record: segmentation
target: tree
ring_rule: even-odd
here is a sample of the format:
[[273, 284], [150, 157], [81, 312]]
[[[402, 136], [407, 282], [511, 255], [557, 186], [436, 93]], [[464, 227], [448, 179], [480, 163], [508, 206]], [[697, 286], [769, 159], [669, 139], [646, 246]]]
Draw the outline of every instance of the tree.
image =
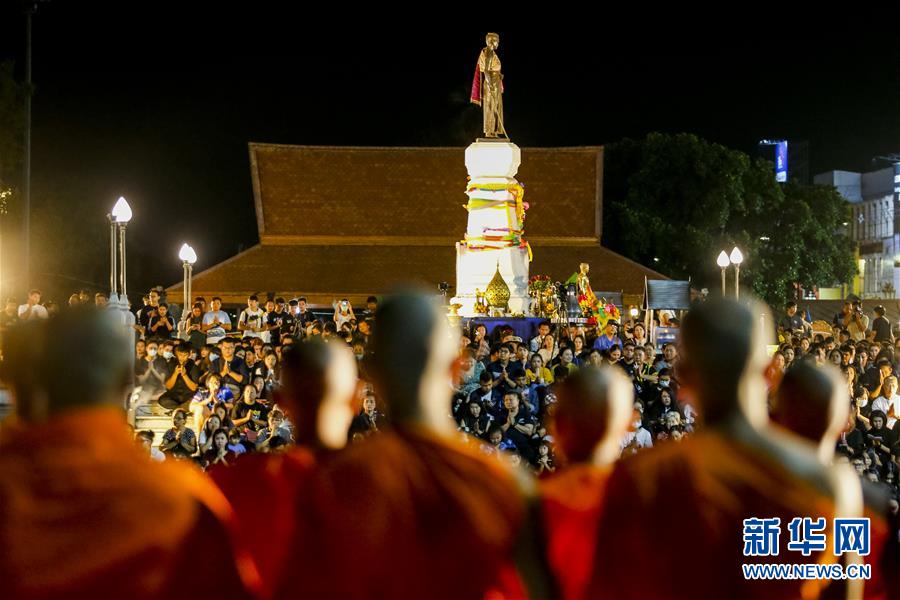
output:
[[847, 204], [834, 188], [775, 183], [771, 163], [687, 134], [670, 135], [654, 133], [641, 140], [624, 140], [606, 147], [604, 192], [605, 198], [604, 245], [674, 278], [690, 278], [698, 285], [717, 289], [720, 274], [714, 260], [720, 251], [738, 245], [747, 257], [741, 271], [743, 281], [765, 300], [778, 306], [791, 296], [795, 284], [826, 286], [847, 282], [855, 273], [852, 244], [843, 231], [850, 212]]

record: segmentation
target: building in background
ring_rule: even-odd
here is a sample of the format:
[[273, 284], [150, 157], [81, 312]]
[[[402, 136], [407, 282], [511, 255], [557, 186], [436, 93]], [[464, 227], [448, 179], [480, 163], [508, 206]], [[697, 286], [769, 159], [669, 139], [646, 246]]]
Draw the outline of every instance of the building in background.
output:
[[897, 209], [898, 195], [895, 183], [900, 185], [900, 162], [890, 167], [866, 173], [843, 171], [831, 171], [815, 175], [814, 184], [833, 185], [852, 206], [852, 216], [847, 226], [851, 237], [858, 247], [858, 263], [859, 273], [852, 290], [863, 298], [893, 298], [900, 283], [900, 224], [897, 219], [900, 215]]
[[[465, 148], [318, 147], [251, 143], [248, 147], [260, 243], [193, 276], [193, 295], [221, 297], [226, 304], [242, 305], [249, 294], [295, 296], [305, 295], [311, 304], [329, 306], [334, 299], [345, 297], [355, 304], [363, 304], [369, 295], [385, 295], [398, 283], [415, 281], [436, 292], [442, 282], [455, 282], [456, 244], [467, 224]], [[521, 178], [527, 185], [529, 243], [533, 251], [532, 274], [546, 274], [554, 281], [565, 281], [584, 262], [589, 263], [593, 289], [622, 293], [626, 304], [641, 304], [645, 279], [667, 278], [602, 246], [603, 147], [571, 148], [522, 148]], [[182, 294], [181, 283], [168, 288], [171, 295]]]
[[803, 185], [810, 185], [809, 154], [809, 142], [805, 140], [795, 140], [777, 139], [775, 140], [760, 140], [757, 146], [756, 155], [772, 162], [775, 168], [775, 174], [776, 180], [782, 183], [789, 181]]

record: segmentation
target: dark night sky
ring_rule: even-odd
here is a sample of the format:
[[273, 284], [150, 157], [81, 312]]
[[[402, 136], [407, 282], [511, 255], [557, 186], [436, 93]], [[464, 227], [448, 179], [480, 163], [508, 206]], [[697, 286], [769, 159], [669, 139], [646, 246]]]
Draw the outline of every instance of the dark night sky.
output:
[[[859, 46], [849, 48], [808, 41], [779, 47], [773, 40], [680, 42], [672, 39], [615, 42], [596, 31], [571, 31], [561, 40], [555, 30], [490, 23], [435, 29], [431, 26], [349, 27], [303, 15], [280, 14], [272, 9], [230, 13], [191, 13], [146, 3], [146, 10], [57, 0], [40, 8], [34, 22], [33, 211], [33, 283], [60, 293], [83, 285], [108, 288], [108, 234], [105, 216], [119, 194], [127, 197], [136, 214], [129, 230], [129, 284], [132, 294], [158, 282], [167, 285], [181, 279], [178, 246], [189, 240], [199, 253], [199, 271], [257, 242], [247, 151], [248, 141], [303, 144], [464, 146], [478, 134], [480, 114], [466, 102], [473, 69], [486, 29], [498, 30], [506, 80], [505, 113], [511, 138], [521, 146], [594, 145], [655, 131], [688, 132], [752, 153], [757, 139], [769, 137], [809, 140], [812, 173], [834, 168], [869, 169], [873, 155], [900, 150], [900, 52]], [[0, 8], [0, 57], [24, 63], [24, 18], [9, 1]], [[5, 280], [13, 276], [19, 234], [13, 214], [5, 230]]]

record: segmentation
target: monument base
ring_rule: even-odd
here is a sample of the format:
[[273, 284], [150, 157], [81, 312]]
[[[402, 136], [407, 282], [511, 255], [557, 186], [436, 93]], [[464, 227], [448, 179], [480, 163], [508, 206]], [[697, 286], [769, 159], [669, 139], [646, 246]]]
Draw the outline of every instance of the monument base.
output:
[[528, 294], [528, 284], [529, 262], [527, 248], [509, 248], [472, 251], [458, 242], [456, 269], [457, 277], [456, 296], [452, 301], [462, 305], [458, 312], [461, 316], [468, 317], [476, 316], [474, 308], [476, 300], [476, 291], [485, 292], [499, 265], [500, 273], [510, 289], [510, 298], [508, 308], [509, 314], [528, 314], [530, 307], [530, 298]]

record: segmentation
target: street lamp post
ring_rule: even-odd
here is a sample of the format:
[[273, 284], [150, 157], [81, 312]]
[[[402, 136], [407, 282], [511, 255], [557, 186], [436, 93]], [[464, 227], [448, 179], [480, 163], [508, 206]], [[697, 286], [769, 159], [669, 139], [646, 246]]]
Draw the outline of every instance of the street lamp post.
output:
[[739, 284], [740, 266], [743, 261], [743, 255], [739, 248], [735, 246], [732, 251], [729, 257], [730, 262], [735, 266], [735, 298], [739, 300]]
[[116, 203], [112, 211], [112, 216], [118, 229], [119, 239], [119, 289], [121, 293], [121, 299], [127, 311], [126, 260], [125, 235], [127, 225], [133, 215], [131, 208], [124, 197], [120, 197]]
[[[183, 279], [183, 301], [182, 322], [185, 323], [189, 320], [190, 314], [190, 306], [189, 301], [191, 296], [192, 274], [192, 266], [197, 260], [196, 252], [189, 244], [184, 243], [179, 252], [179, 258], [182, 259], [184, 272]], [[187, 329], [185, 326], [184, 330], [186, 333]]]
[[[120, 197], [114, 206], [109, 217], [111, 228], [111, 290], [109, 306], [111, 310], [118, 311], [123, 327], [123, 332], [130, 341], [129, 346], [133, 346], [135, 316], [131, 312], [127, 296], [126, 277], [126, 260], [125, 237], [126, 228], [133, 215], [132, 211], [124, 197]], [[129, 383], [125, 400], [125, 407], [128, 415], [129, 421], [133, 423], [133, 408], [131, 404], [135, 355], [133, 348], [129, 353]], [[118, 255], [118, 279], [117, 274], [117, 253]]]
[[723, 250], [718, 256], [717, 260], [717, 264], [721, 269], [721, 278], [722, 296], [725, 297], [726, 293], [726, 270], [730, 263], [728, 254]]

